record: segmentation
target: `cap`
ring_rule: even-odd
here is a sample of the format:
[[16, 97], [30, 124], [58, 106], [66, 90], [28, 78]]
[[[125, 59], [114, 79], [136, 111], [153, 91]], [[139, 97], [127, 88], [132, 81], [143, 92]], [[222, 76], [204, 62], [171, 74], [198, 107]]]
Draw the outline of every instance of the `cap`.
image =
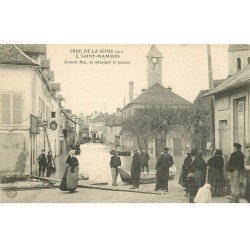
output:
[[242, 146], [240, 145], [242, 144], [236, 143], [235, 142], [233, 146], [238, 149], [241, 149]]

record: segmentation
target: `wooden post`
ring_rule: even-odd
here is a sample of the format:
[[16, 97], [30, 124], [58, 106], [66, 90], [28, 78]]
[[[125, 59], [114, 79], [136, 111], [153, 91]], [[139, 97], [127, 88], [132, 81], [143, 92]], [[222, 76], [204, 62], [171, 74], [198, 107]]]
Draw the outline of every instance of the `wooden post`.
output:
[[[209, 98], [210, 119], [210, 136], [211, 146], [211, 150], [214, 150], [215, 146], [215, 125], [214, 108], [214, 97], [212, 94]], [[211, 49], [210, 45], [207, 45], [207, 50], [208, 66], [208, 70], [209, 88], [210, 93], [213, 89], [213, 75], [212, 70], [211, 53]]]

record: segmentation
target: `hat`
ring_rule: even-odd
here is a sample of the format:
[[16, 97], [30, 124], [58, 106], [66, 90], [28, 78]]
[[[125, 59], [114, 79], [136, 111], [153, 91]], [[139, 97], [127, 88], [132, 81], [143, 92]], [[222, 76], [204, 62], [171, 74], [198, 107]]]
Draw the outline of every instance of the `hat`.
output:
[[235, 142], [233, 146], [238, 149], [241, 149], [242, 146], [240, 145], [242, 144], [236, 143]]
[[75, 150], [70, 150], [69, 153], [70, 155], [75, 154]]
[[136, 152], [139, 150], [136, 148], [134, 148], [133, 151]]
[[169, 148], [168, 147], [164, 147], [163, 149], [165, 152], [169, 151]]

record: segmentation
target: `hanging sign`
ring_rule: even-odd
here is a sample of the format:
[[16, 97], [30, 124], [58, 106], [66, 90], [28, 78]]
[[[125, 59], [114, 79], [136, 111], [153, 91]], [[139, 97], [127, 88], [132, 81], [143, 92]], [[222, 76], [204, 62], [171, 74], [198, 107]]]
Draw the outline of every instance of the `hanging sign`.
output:
[[54, 131], [55, 130], [57, 129], [57, 125], [56, 121], [51, 121], [50, 125], [50, 129]]

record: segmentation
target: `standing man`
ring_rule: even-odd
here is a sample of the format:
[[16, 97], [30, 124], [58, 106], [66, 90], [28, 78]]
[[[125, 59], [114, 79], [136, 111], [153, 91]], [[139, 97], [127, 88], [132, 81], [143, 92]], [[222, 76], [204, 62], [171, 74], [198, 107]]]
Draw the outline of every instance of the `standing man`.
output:
[[121, 166], [121, 161], [117, 151], [115, 151], [114, 155], [111, 156], [110, 163], [112, 178], [112, 186], [116, 186], [118, 185], [117, 182], [118, 171], [118, 167]]
[[163, 152], [160, 156], [157, 162], [156, 167], [157, 170], [156, 175], [157, 181], [155, 189], [155, 191], [159, 191], [157, 190], [161, 189], [165, 191], [168, 192], [168, 183], [169, 173], [169, 169], [173, 164], [174, 162], [172, 156], [168, 153], [169, 149], [170, 148], [165, 147], [163, 148]]
[[38, 159], [39, 171], [39, 176], [42, 176], [43, 178], [46, 169], [47, 167], [47, 160], [45, 154], [45, 150], [43, 150], [45, 149], [41, 150], [41, 154], [39, 155], [37, 161]]
[[131, 176], [133, 188], [132, 186], [131, 189], [139, 188], [139, 182], [141, 170], [141, 157], [139, 153], [138, 154], [138, 149], [134, 149], [133, 152], [134, 153], [132, 161], [131, 170]]
[[234, 201], [234, 202], [238, 202], [240, 196], [244, 196], [245, 194], [245, 174], [244, 159], [244, 155], [241, 150], [241, 145], [238, 143], [234, 143], [234, 151], [231, 155], [227, 165], [226, 169], [230, 174], [230, 180], [231, 194], [230, 199]]
[[150, 158], [149, 154], [148, 153], [145, 148], [142, 150], [141, 156], [142, 172], [143, 174], [144, 170], [144, 167], [146, 167], [147, 171], [148, 175], [149, 173], [149, 169], [148, 162]]

